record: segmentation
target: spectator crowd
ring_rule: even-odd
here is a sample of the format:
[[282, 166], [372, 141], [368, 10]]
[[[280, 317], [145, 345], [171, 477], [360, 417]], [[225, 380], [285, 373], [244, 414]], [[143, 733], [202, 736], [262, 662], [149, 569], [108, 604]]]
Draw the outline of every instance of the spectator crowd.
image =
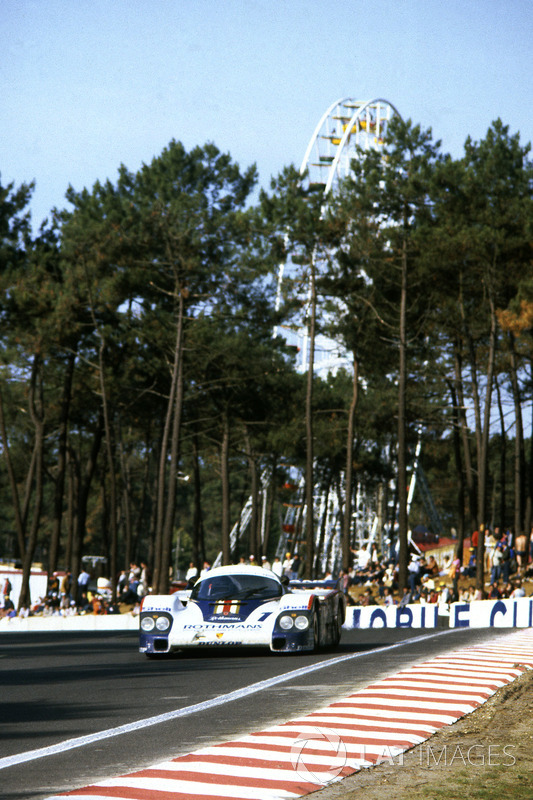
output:
[[[382, 556], [374, 544], [352, 552], [355, 561], [348, 571], [341, 570], [337, 577], [328, 572], [321, 577], [338, 582], [350, 605], [403, 605], [415, 603], [434, 603], [447, 604], [458, 601], [468, 602], [476, 600], [525, 597], [533, 587], [533, 539], [523, 535], [514, 538], [510, 530], [501, 535], [496, 528], [493, 533], [485, 530], [485, 574], [489, 579], [482, 590], [475, 587], [477, 547], [471, 546], [465, 560], [457, 551], [454, 557], [448, 556], [439, 563], [434, 555], [424, 556], [417, 547], [411, 546], [406, 585], [400, 595], [398, 561], [392, 554], [388, 557]], [[75, 580], [70, 571], [61, 574], [55, 573], [49, 580], [46, 594], [28, 608], [16, 609], [11, 597], [12, 587], [9, 577], [4, 579], [0, 601], [0, 617], [101, 614], [139, 613], [142, 598], [151, 591], [151, 575], [146, 562], [130, 564], [129, 570], [122, 570], [117, 579], [115, 601], [113, 597], [111, 582], [104, 578], [95, 579], [84, 567]], [[260, 566], [295, 581], [302, 576], [303, 563], [299, 555], [287, 552], [283, 559], [276, 556], [271, 563], [265, 555], [258, 560], [252, 555], [240, 558], [239, 563]], [[172, 590], [189, 588], [212, 567], [207, 560], [199, 571], [191, 561], [183, 582], [175, 582]], [[474, 546], [480, 533], [476, 531], [471, 538]]]

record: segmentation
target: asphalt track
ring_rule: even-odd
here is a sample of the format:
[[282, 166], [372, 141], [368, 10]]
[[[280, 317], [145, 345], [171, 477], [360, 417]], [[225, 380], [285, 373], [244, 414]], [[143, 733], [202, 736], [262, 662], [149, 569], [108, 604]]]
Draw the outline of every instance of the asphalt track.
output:
[[0, 799], [5, 800], [38, 800], [174, 758], [211, 745], [235, 739], [309, 713], [414, 664], [464, 646], [483, 643], [502, 636], [502, 630], [381, 630], [344, 632], [341, 646], [334, 652], [311, 655], [285, 656], [257, 651], [195, 651], [163, 661], [150, 661], [138, 653], [136, 635], [128, 632], [101, 634], [3, 634], [0, 638], [0, 738]]

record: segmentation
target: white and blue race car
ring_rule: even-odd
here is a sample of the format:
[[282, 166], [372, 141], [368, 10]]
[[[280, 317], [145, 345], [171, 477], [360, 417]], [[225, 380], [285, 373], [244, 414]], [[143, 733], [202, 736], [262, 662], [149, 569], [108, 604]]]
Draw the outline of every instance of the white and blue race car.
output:
[[334, 647], [339, 643], [346, 609], [344, 594], [338, 590], [336, 581], [292, 582], [279, 578], [272, 572], [259, 567], [240, 565], [213, 568], [197, 581], [189, 595], [181, 593], [170, 595], [147, 595], [143, 600], [140, 616], [140, 652], [153, 657], [192, 647], [210, 646], [243, 647], [266, 647], [275, 652], [313, 651], [323, 647]]

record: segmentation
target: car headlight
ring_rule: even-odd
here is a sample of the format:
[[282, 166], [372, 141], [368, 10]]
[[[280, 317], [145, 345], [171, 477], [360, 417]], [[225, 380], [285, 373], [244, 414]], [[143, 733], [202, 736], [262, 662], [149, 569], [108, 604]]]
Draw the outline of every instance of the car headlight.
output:
[[294, 622], [291, 616], [285, 615], [280, 618], [279, 622], [279, 626], [284, 630], [289, 630], [293, 627], [294, 623]]
[[309, 626], [309, 617], [302, 615], [300, 615], [295, 618], [294, 624], [297, 629], [302, 631], [307, 629]]
[[150, 616], [145, 616], [141, 621], [140, 625], [141, 629], [145, 632], [151, 632], [154, 628], [156, 624], [154, 618]]
[[170, 620], [165, 616], [160, 616], [156, 619], [155, 624], [156, 628], [161, 632], [166, 631], [170, 626]]

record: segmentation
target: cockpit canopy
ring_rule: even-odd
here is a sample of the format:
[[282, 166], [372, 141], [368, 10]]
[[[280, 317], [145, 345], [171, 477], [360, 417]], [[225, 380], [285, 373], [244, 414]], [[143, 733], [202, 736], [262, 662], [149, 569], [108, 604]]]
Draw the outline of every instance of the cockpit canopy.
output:
[[191, 600], [244, 600], [252, 597], [256, 599], [272, 599], [279, 598], [284, 592], [283, 586], [276, 578], [254, 574], [243, 574], [221, 575], [210, 577], [208, 573], [204, 578], [196, 583], [191, 592]]

